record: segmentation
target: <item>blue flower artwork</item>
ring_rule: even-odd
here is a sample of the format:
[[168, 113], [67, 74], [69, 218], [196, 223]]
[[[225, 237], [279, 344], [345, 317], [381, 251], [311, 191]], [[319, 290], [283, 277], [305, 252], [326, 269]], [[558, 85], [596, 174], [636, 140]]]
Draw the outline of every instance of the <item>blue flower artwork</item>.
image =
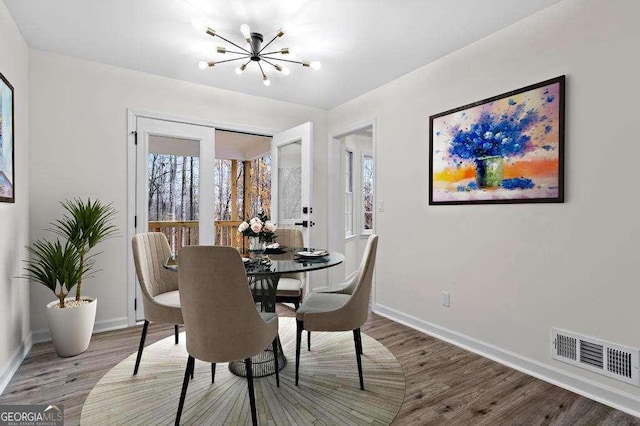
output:
[[563, 202], [564, 76], [526, 87], [430, 117], [430, 204], [501, 203], [534, 202]]

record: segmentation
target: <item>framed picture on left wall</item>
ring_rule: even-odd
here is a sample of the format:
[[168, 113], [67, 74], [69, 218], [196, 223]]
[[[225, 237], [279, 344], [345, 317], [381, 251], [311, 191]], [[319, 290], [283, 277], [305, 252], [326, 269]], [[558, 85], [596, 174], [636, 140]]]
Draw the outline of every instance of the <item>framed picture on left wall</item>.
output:
[[15, 202], [15, 198], [14, 141], [14, 90], [12, 86], [2, 73], [0, 73], [0, 202], [7, 202], [11, 203]]

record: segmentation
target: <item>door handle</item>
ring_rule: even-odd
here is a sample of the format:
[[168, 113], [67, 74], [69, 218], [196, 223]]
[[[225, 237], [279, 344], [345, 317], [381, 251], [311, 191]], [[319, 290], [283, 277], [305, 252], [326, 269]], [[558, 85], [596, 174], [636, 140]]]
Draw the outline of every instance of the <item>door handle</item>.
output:
[[299, 225], [305, 227], [303, 228], [307, 228], [309, 226], [309, 222], [307, 220], [303, 220], [303, 221], [298, 223], [294, 223], [294, 225]]

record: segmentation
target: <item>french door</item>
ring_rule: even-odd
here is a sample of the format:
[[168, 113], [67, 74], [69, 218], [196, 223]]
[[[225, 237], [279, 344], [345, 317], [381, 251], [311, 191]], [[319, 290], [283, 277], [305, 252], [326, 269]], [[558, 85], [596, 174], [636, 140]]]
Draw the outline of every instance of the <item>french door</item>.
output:
[[315, 224], [312, 220], [313, 209], [312, 198], [313, 163], [313, 123], [308, 122], [274, 135], [272, 141], [271, 199], [271, 214], [273, 222], [280, 228], [296, 228], [302, 230], [305, 245], [312, 248], [310, 228]]
[[[214, 217], [215, 193], [214, 189], [215, 147], [215, 128], [156, 119], [136, 117], [136, 209], [135, 232], [157, 231], [166, 233], [173, 252], [185, 245], [202, 244], [214, 244]], [[142, 303], [136, 303], [136, 321], [144, 319]], [[136, 283], [136, 300], [141, 301], [142, 296], [140, 286]]]
[[[215, 238], [214, 220], [215, 214], [215, 127], [135, 116], [132, 128], [136, 133], [135, 160], [135, 233], [154, 231], [163, 232], [168, 235], [170, 245], [174, 251], [185, 245], [213, 245]], [[278, 227], [302, 229], [305, 245], [311, 246], [310, 228], [314, 225], [312, 218], [312, 145], [313, 123], [309, 122], [276, 134], [272, 137], [271, 156], [271, 219]], [[128, 293], [135, 296], [135, 321], [144, 319], [141, 291], [133, 270], [135, 290]], [[168, 229], [182, 229], [176, 233]]]

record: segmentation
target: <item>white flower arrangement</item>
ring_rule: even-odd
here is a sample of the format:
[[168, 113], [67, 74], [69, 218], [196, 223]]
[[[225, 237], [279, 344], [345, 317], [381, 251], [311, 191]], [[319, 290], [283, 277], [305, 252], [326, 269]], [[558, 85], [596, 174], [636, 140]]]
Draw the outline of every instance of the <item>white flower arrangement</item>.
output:
[[274, 236], [274, 232], [277, 230], [277, 226], [272, 222], [269, 219], [266, 215], [260, 214], [258, 216], [252, 218], [248, 221], [243, 221], [238, 227], [238, 232], [239, 232], [248, 237], [260, 237], [261, 241], [271, 242]]

